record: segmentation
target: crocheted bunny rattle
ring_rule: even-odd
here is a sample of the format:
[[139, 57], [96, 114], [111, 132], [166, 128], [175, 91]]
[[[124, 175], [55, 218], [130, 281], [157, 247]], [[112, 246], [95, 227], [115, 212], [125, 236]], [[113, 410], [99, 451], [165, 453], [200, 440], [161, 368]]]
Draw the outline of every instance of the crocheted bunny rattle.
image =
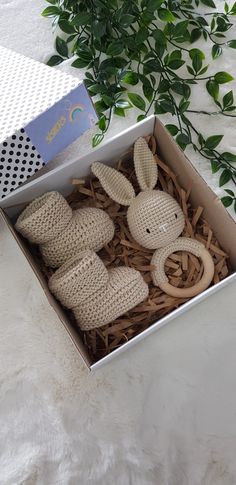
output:
[[[201, 242], [185, 237], [179, 237], [184, 227], [184, 215], [179, 205], [173, 197], [160, 190], [154, 190], [158, 177], [158, 169], [153, 155], [144, 138], [139, 138], [134, 144], [134, 167], [141, 192], [136, 196], [132, 185], [125, 177], [115, 169], [97, 162], [93, 163], [91, 169], [93, 173], [100, 181], [104, 189], [112, 199], [122, 205], [128, 206], [127, 219], [130, 232], [136, 241], [144, 247], [156, 250], [150, 263], [156, 267], [152, 274], [152, 278], [155, 285], [160, 287], [163, 291], [172, 296], [182, 298], [195, 296], [209, 286], [214, 274], [214, 264], [210, 254]], [[187, 288], [176, 288], [169, 283], [164, 268], [165, 261], [169, 255], [177, 251], [188, 251], [202, 260], [204, 268], [203, 276], [194, 286]]]

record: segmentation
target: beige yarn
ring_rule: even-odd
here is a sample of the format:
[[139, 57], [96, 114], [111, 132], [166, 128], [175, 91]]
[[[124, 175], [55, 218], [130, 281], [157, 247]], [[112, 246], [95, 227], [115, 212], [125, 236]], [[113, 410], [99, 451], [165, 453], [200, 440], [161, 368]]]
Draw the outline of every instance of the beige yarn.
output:
[[106, 324], [111, 322], [144, 300], [148, 295], [148, 287], [139, 272], [131, 268], [121, 267], [107, 270], [99, 257], [93, 251], [84, 251], [69, 261], [53, 274], [49, 281], [49, 287], [53, 294], [68, 308], [72, 309], [78, 323], [82, 330], [89, 330]]
[[19, 216], [15, 225], [16, 230], [31, 242], [39, 244], [48, 242], [56, 238], [67, 226], [72, 216], [72, 210], [62, 195], [58, 192], [55, 191], [46, 193], [40, 197], [32, 201]]
[[[153, 190], [156, 184], [158, 175], [157, 166], [152, 153], [146, 142], [143, 138], [139, 138], [135, 143], [134, 148], [134, 162], [136, 175], [142, 192], [135, 197], [131, 183], [120, 173], [110, 167], [97, 162], [92, 165], [91, 170], [99, 179], [102, 185], [110, 197], [120, 204], [128, 205], [127, 220], [130, 231], [133, 237], [140, 245], [150, 249], [154, 249], [165, 248], [156, 252], [153, 260], [158, 261], [157, 268], [153, 275], [154, 284], [165, 283], [165, 291], [170, 293], [170, 289], [171, 285], [167, 285], [163, 262], [171, 244], [172, 252], [178, 250], [178, 248], [192, 252], [197, 251], [198, 243], [192, 240], [186, 240], [182, 238], [177, 239], [183, 230], [184, 226], [184, 215], [178, 203], [168, 194], [159, 190]], [[211, 282], [213, 275], [213, 263], [209, 252], [205, 249], [203, 257], [205, 262], [205, 275], [202, 279], [201, 285], [196, 286], [196, 291], [203, 291]], [[184, 290], [181, 296], [185, 297], [188, 294]], [[183, 289], [179, 289], [180, 294]]]
[[146, 190], [145, 192], [141, 192], [132, 203], [128, 209], [127, 215], [127, 219], [130, 231], [135, 240], [141, 245], [149, 249], [156, 249], [165, 246], [177, 238], [183, 230], [185, 221], [183, 213], [179, 205], [173, 197], [166, 193], [158, 190]]
[[140, 188], [144, 191], [147, 190], [154, 189], [157, 182], [158, 176], [158, 168], [153, 156], [151, 150], [147, 149], [147, 144], [144, 138], [140, 138], [135, 142], [134, 149], [134, 155], [133, 153], [134, 161], [135, 171]]
[[114, 225], [108, 214], [100, 209], [94, 208], [83, 208], [72, 212], [72, 210], [67, 202], [61, 194], [57, 192], [49, 192], [34, 200], [22, 213], [19, 217], [15, 226], [18, 232], [19, 232], [33, 243], [38, 243], [44, 260], [47, 265], [53, 268], [57, 268], [79, 251], [86, 249], [99, 250], [113, 238], [114, 234]]
[[58, 268], [70, 258], [82, 250], [86, 249], [90, 249], [94, 251], [98, 251], [110, 241], [111, 241], [114, 235], [114, 225], [108, 214], [103, 210], [96, 208], [82, 208], [72, 212], [74, 213], [68, 225], [62, 233], [54, 240], [41, 245], [41, 253], [46, 263], [53, 268]]

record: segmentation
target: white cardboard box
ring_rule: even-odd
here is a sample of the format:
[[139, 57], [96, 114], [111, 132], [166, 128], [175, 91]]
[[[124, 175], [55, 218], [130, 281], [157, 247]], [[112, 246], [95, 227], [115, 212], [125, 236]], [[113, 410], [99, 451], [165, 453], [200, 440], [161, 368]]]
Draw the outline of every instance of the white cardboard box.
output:
[[[63, 324], [87, 365], [91, 370], [99, 367], [144, 338], [179, 315], [186, 311], [223, 287], [236, 280], [236, 225], [220, 201], [199, 174], [160, 122], [157, 117], [152, 116], [126, 130], [89, 154], [55, 169], [39, 178], [34, 180], [23, 186], [0, 202], [1, 211], [0, 216], [18, 242], [23, 254], [28, 260], [44, 289], [50, 303], [54, 308]], [[233, 273], [219, 283], [209, 288], [199, 295], [193, 298], [165, 317], [160, 319], [144, 331], [105, 357], [95, 363], [92, 363], [80, 337], [69, 321], [62, 308], [50, 293], [43, 277], [36, 265], [28, 249], [23, 242], [19, 235], [15, 232], [12, 224], [16, 217], [27, 204], [36, 197], [50, 190], [58, 190], [64, 195], [68, 195], [71, 191], [71, 178], [86, 177], [90, 172], [91, 163], [97, 160], [112, 165], [131, 147], [139, 136], [145, 136], [153, 133], [157, 140], [160, 155], [175, 173], [181, 186], [185, 188], [192, 184], [191, 201], [194, 207], [200, 205], [204, 207], [204, 216], [211, 226], [220, 243], [229, 255]]]
[[94, 124], [97, 120], [97, 116], [91, 100], [84, 84], [74, 77], [0, 46], [0, 165], [0, 199], [5, 197], [37, 171]]

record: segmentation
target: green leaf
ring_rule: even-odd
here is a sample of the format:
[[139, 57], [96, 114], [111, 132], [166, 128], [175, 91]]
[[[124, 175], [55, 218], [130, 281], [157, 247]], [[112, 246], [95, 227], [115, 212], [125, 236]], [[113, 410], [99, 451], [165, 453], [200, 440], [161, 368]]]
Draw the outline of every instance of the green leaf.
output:
[[95, 21], [93, 24], [92, 29], [94, 36], [99, 39], [106, 33], [106, 23], [104, 22], [99, 21]]
[[235, 49], [236, 49], [236, 40], [231, 40], [227, 42], [227, 45], [232, 48]]
[[204, 67], [204, 68], [199, 71], [198, 75], [203, 75], [208, 69], [208, 65]]
[[162, 72], [162, 67], [160, 63], [157, 59], [151, 59], [151, 60], [146, 62], [143, 67], [143, 72], [144, 74], [148, 74], [154, 72]]
[[105, 94], [102, 94], [101, 99], [102, 97], [103, 102], [109, 107], [113, 106], [114, 102], [113, 98]]
[[128, 97], [133, 105], [143, 111], [145, 111], [146, 107], [146, 103], [145, 102], [141, 96], [135, 93], [128, 93]]
[[160, 7], [164, 0], [149, 0], [146, 7], [148, 8], [146, 9], [150, 11], [154, 11], [156, 10]]
[[124, 83], [132, 85], [136, 85], [138, 83], [139, 79], [138, 74], [132, 71], [126, 71], [121, 77], [121, 81]]
[[61, 38], [57, 36], [56, 39], [56, 49], [59, 54], [64, 57], [68, 58], [68, 47], [65, 41]]
[[212, 58], [215, 59], [221, 55], [222, 53], [222, 46], [221, 48], [218, 44], [214, 44], [212, 48]]
[[185, 64], [185, 61], [180, 59], [176, 59], [176, 60], [171, 61], [168, 63], [168, 67], [173, 70], [177, 70], [178, 69]]
[[83, 58], [80, 58], [76, 59], [72, 64], [71, 63], [72, 67], [79, 68], [83, 68], [88, 66], [86, 65], [88, 65], [90, 61], [89, 60], [81, 59]]
[[[93, 94], [96, 94], [104, 92], [105, 88], [106, 89], [104, 85], [100, 84], [91, 84], [93, 85], [89, 86], [89, 92]], [[93, 82], [92, 80], [91, 82]]]
[[215, 74], [214, 78], [215, 80], [218, 84], [222, 84], [227, 83], [233, 80], [234, 78], [228, 73], [223, 71]]
[[216, 6], [213, 0], [201, 0], [201, 3], [209, 7], [216, 8]]
[[188, 20], [184, 20], [184, 21], [179, 22], [175, 25], [174, 29], [173, 34], [172, 33], [173, 38], [177, 38], [185, 34], [188, 27], [189, 22]]
[[124, 46], [123, 42], [117, 41], [113, 41], [108, 47], [106, 53], [107, 55], [112, 56], [117, 56], [122, 53], [123, 49], [124, 51]]
[[220, 177], [219, 181], [219, 185], [220, 187], [224, 185], [231, 180], [231, 174], [230, 170], [226, 169], [224, 169], [221, 174]]
[[115, 106], [118, 107], [125, 109], [128, 109], [132, 107], [132, 106], [127, 100], [123, 99], [120, 99], [116, 101]]
[[190, 42], [193, 43], [197, 41], [201, 36], [201, 30], [198, 28], [194, 29], [193, 29], [190, 35]]
[[143, 87], [143, 91], [144, 95], [149, 102], [151, 102], [151, 101], [153, 97], [154, 90], [152, 86], [151, 85], [151, 84], [148, 85], [144, 84]]
[[189, 107], [190, 103], [189, 101], [185, 101], [184, 97], [180, 102], [179, 107], [179, 111], [180, 109], [181, 114], [185, 112]]
[[202, 60], [206, 59], [205, 58], [205, 54], [199, 49], [196, 48], [189, 50], [189, 55], [192, 60], [193, 60], [193, 59], [196, 55]]
[[164, 113], [169, 112], [173, 115], [174, 115], [175, 111], [174, 105], [172, 103], [171, 99], [164, 99], [160, 101], [160, 106]]
[[194, 69], [196, 74], [201, 70], [202, 66], [202, 61], [201, 57], [197, 54], [195, 54], [192, 61], [193, 69]]
[[233, 198], [228, 196], [225, 196], [221, 198], [221, 201], [225, 207], [229, 207], [232, 203], [234, 199]]
[[210, 150], [212, 150], [216, 148], [221, 141], [223, 137], [223, 135], [214, 135], [212, 136], [211, 136], [206, 139], [205, 146], [207, 148]]
[[58, 65], [65, 60], [61, 57], [57, 55], [53, 55], [47, 62], [47, 65], [52, 66]]
[[224, 10], [226, 14], [229, 12], [229, 7], [226, 1], [224, 5]]
[[167, 130], [171, 133], [172, 136], [174, 136], [178, 133], [179, 129], [176, 125], [170, 124], [166, 124], [165, 126]]
[[168, 57], [168, 61], [167, 63], [168, 65], [170, 61], [178, 59], [178, 60], [182, 58], [182, 54], [181, 50], [177, 49], [179, 50], [174, 50], [170, 53]]
[[191, 93], [190, 87], [186, 84], [182, 83], [178, 81], [177, 81], [172, 84], [171, 85], [171, 89], [175, 92], [183, 96], [187, 99], [188, 99]]
[[194, 70], [189, 66], [188, 65], [186, 66], [188, 71], [191, 75], [195, 76]]
[[137, 117], [137, 122], [139, 122], [145, 119], [146, 118], [145, 115], [142, 114]]
[[115, 107], [114, 110], [114, 114], [121, 117], [125, 117], [125, 111], [124, 109], [119, 107]]
[[135, 17], [134, 16], [129, 14], [126, 14], [121, 17], [120, 22], [123, 27], [128, 27], [135, 21]]
[[72, 21], [72, 25], [77, 26], [75, 27], [83, 26], [89, 24], [89, 23], [91, 19], [92, 18], [90, 13], [88, 12], [80, 12], [74, 17]]
[[152, 35], [158, 44], [165, 46], [166, 46], [166, 38], [164, 34], [160, 29], [156, 29], [156, 30], [152, 32]]
[[104, 138], [104, 134], [95, 134], [92, 139], [92, 146], [93, 148], [100, 144]]
[[182, 133], [181, 132], [178, 136], [177, 134], [176, 141], [179, 143], [177, 144], [183, 145], [181, 144], [186, 145], [190, 143], [190, 139], [189, 138], [186, 134]]
[[229, 189], [225, 189], [226, 194], [227, 193], [232, 197], [234, 197], [234, 192], [233, 191]]
[[221, 167], [221, 164], [216, 160], [211, 160], [211, 166], [212, 172], [213, 174], [219, 171]]
[[225, 95], [224, 94], [223, 101], [223, 108], [224, 108], [228, 107], [232, 105], [234, 101], [233, 93], [232, 90], [230, 91]]
[[61, 14], [61, 10], [58, 7], [54, 6], [48, 6], [50, 7], [46, 7], [42, 12], [41, 15], [45, 17], [53, 17], [57, 15], [59, 15]]
[[135, 40], [136, 44], [141, 44], [148, 38], [149, 34], [149, 32], [147, 28], [145, 27], [141, 27], [138, 31], [135, 37]]
[[58, 26], [59, 24], [60, 29], [64, 32], [68, 34], [71, 34], [75, 32], [75, 30], [73, 26], [71, 25], [69, 21], [65, 20], [60, 20]]
[[206, 84], [206, 87], [208, 92], [213, 99], [218, 99], [219, 91], [219, 87], [218, 83], [214, 80], [208, 80]]
[[106, 127], [106, 117], [103, 115], [102, 115], [98, 122], [99, 129], [102, 131], [104, 131]]
[[236, 155], [228, 152], [223, 152], [221, 156], [222, 156], [222, 158], [228, 162], [233, 163], [235, 163], [236, 161]]
[[101, 114], [108, 109], [106, 105], [103, 101], [100, 100], [95, 103], [95, 108], [98, 114]]
[[165, 8], [160, 8], [158, 11], [158, 15], [160, 19], [161, 20], [165, 22], [172, 22], [176, 20], [176, 18], [171, 11]]
[[158, 88], [158, 92], [160, 93], [164, 93], [169, 90], [170, 84], [167, 80], [163, 79], [164, 80], [160, 80]]

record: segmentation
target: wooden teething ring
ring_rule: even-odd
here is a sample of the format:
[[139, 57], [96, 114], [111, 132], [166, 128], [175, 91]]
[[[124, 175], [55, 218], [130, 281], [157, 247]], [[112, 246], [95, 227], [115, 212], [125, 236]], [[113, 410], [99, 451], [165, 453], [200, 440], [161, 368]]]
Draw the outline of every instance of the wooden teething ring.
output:
[[[157, 250], [154, 254], [151, 262], [156, 268], [152, 273], [153, 281], [155, 285], [160, 287], [164, 292], [171, 296], [181, 298], [186, 298], [195, 296], [206, 289], [210, 284], [213, 278], [214, 272], [214, 264], [210, 254], [203, 244], [189, 238], [180, 237], [177, 240], [165, 247]], [[177, 251], [187, 251], [193, 254], [202, 260], [204, 268], [204, 270], [201, 280], [190, 288], [178, 288], [173, 286], [168, 282], [168, 278], [165, 274], [164, 265], [168, 256]]]

